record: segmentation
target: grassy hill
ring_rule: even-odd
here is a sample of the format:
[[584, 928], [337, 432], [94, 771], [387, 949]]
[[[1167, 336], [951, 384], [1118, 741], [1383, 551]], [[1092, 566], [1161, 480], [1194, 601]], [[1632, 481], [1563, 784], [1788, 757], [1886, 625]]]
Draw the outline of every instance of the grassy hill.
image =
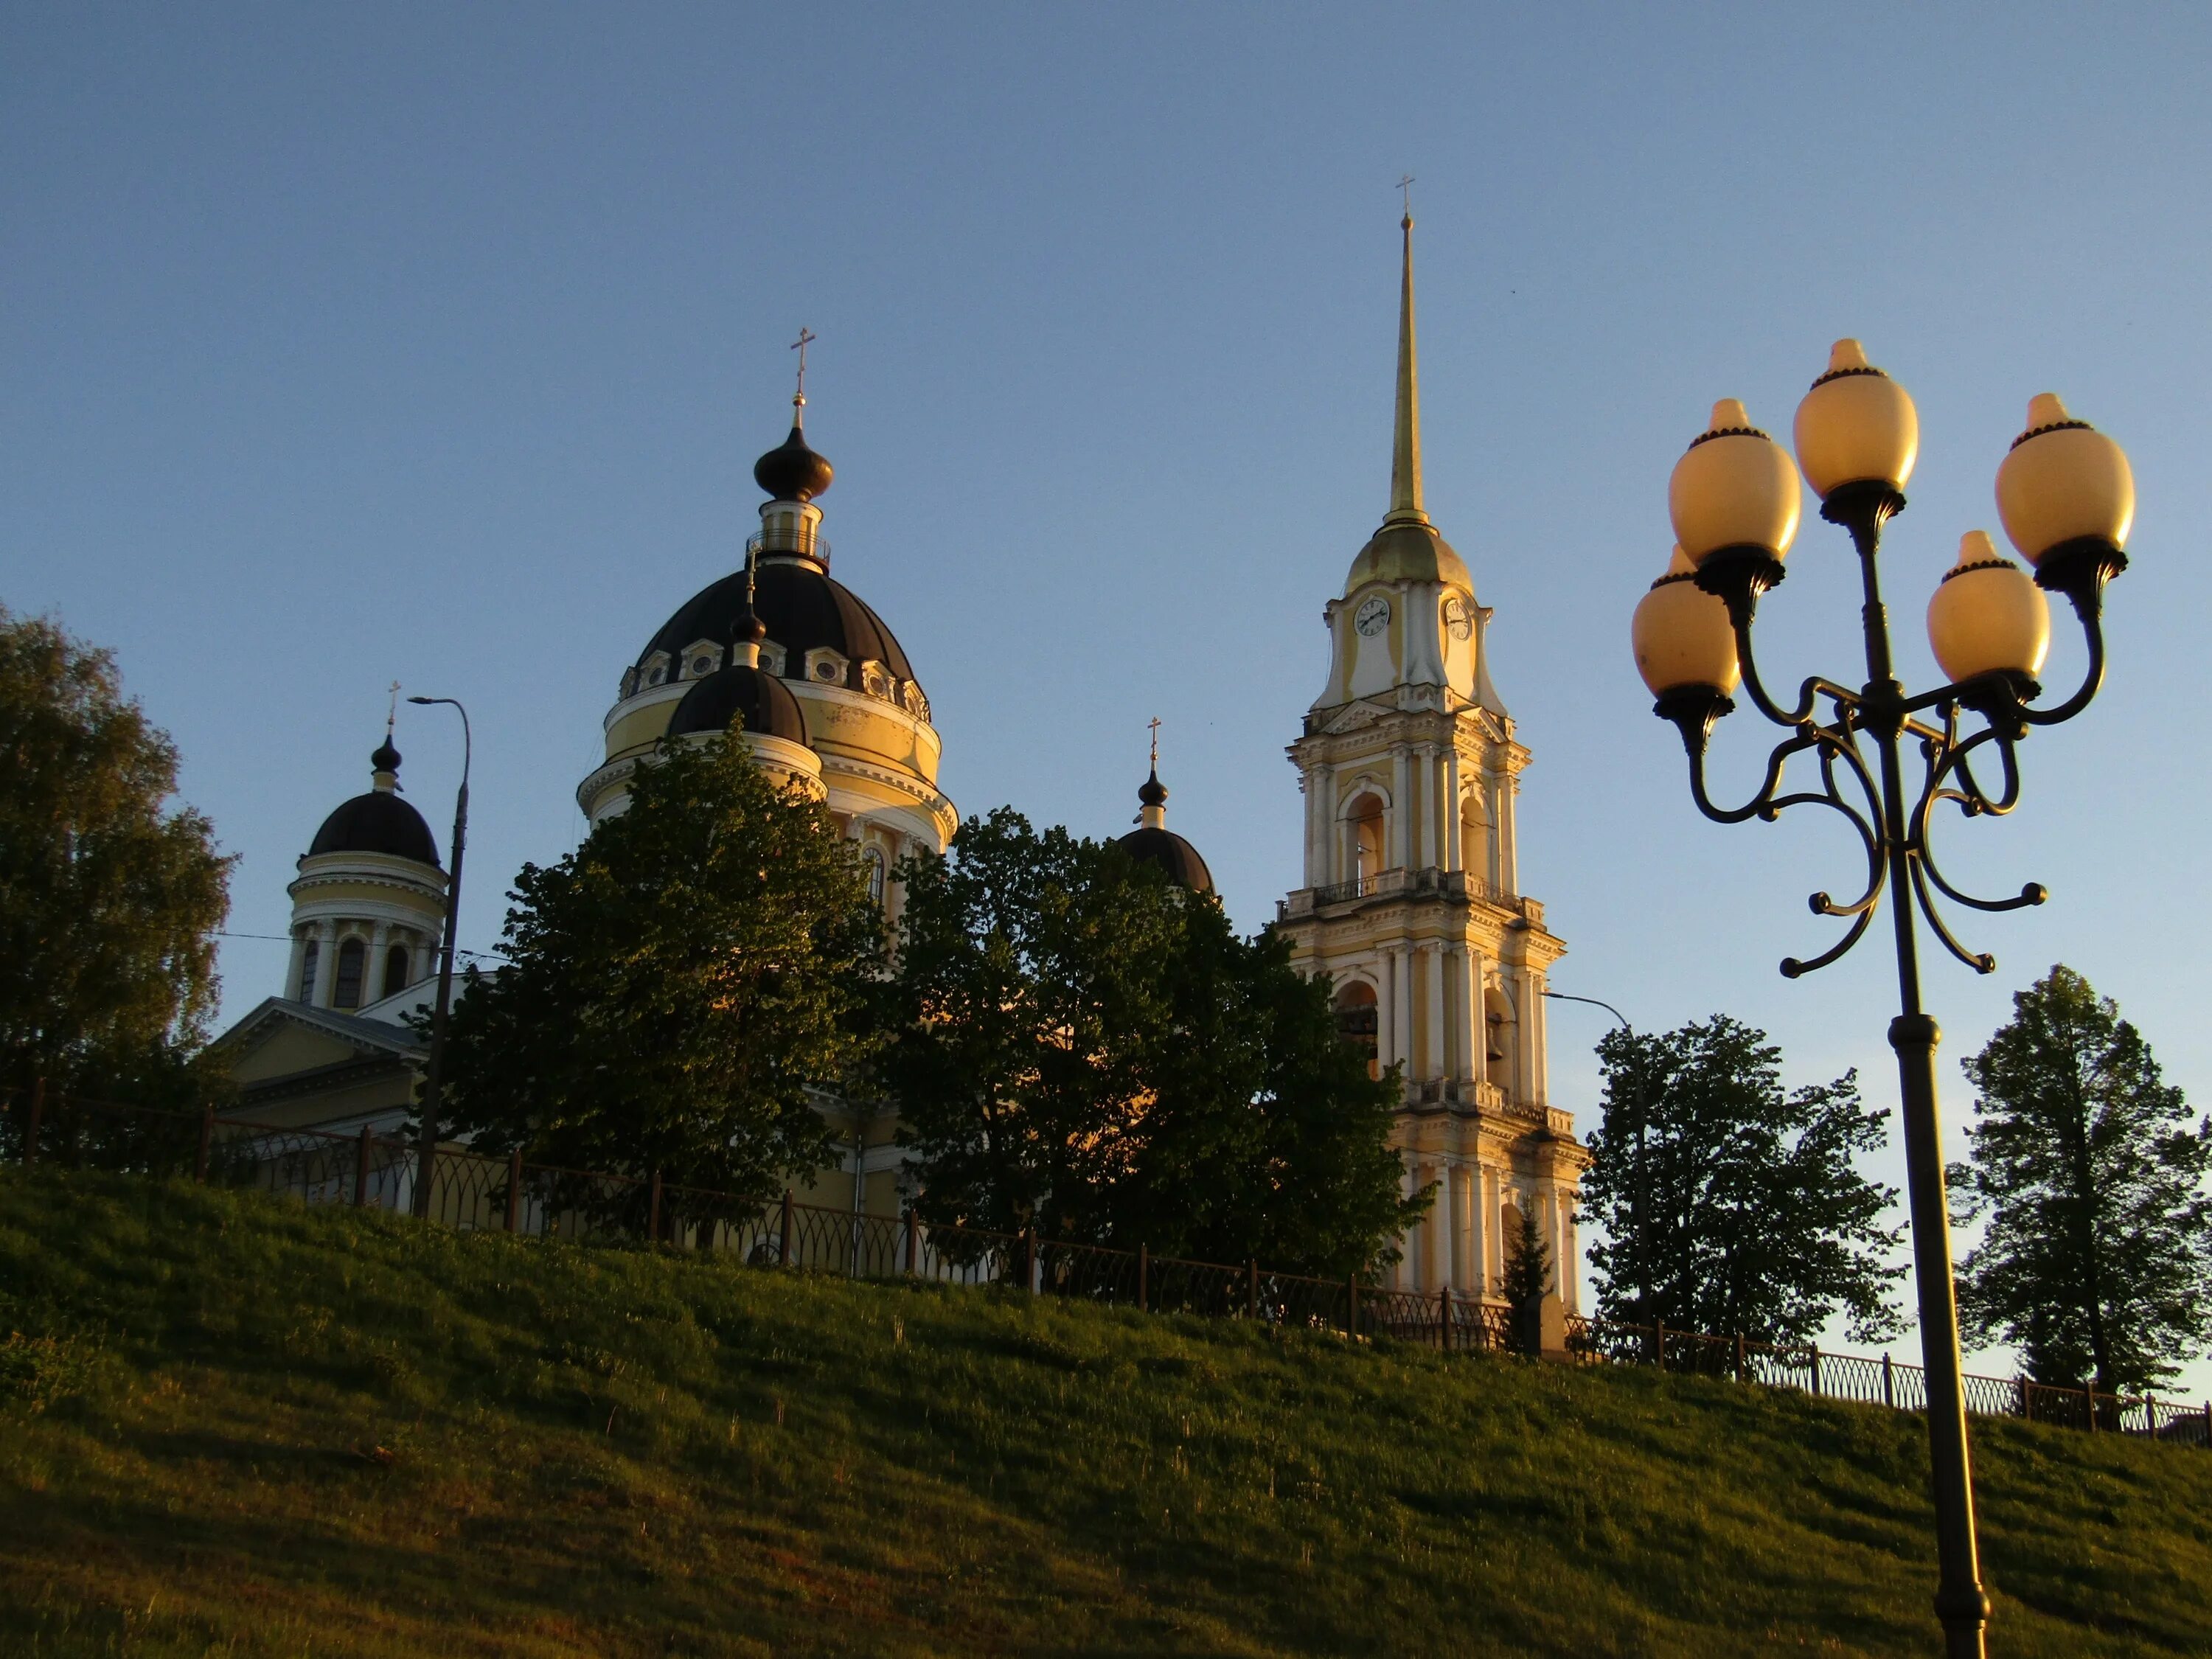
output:
[[[861, 1285], [638, 1252], [425, 1230], [404, 1220], [125, 1178], [0, 1171], [0, 1652], [46, 1655], [1573, 1654], [1914, 1653], [1931, 1651], [1929, 1521], [1916, 1419], [1693, 1379], [1426, 1354], [1251, 1328], [1038, 1304], [1011, 1293]], [[1998, 1423], [1978, 1438], [1995, 1651], [2005, 1655], [2201, 1654], [2212, 1648], [2212, 1455]]]

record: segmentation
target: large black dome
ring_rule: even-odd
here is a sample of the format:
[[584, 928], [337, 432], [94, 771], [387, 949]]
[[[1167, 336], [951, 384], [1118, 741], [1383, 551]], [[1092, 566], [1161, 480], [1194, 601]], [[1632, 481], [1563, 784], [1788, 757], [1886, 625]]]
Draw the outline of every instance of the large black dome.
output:
[[441, 868], [432, 832], [418, 811], [395, 793], [375, 790], [345, 801], [328, 816], [313, 838], [307, 856], [339, 853], [367, 853], [392, 855]]
[[794, 695], [775, 677], [759, 668], [733, 663], [696, 681], [678, 706], [667, 729], [670, 736], [727, 732], [734, 716], [742, 715], [744, 732], [805, 744], [806, 733], [803, 713]]
[[[860, 690], [860, 663], [872, 659], [898, 680], [915, 678], [899, 643], [872, 609], [810, 561], [770, 558], [757, 564], [752, 606], [767, 629], [767, 639], [785, 650], [786, 678], [805, 678], [805, 653], [820, 647], [834, 649], [848, 660], [844, 677], [835, 683]], [[726, 641], [746, 604], [746, 574], [739, 569], [693, 596], [658, 632], [640, 655], [639, 666], [657, 652], [678, 663], [686, 647], [701, 641]]]
[[1159, 866], [1174, 883], [1194, 891], [1212, 892], [1213, 884], [1206, 862], [1187, 839], [1164, 828], [1143, 827], [1121, 836], [1115, 844], [1135, 860]]

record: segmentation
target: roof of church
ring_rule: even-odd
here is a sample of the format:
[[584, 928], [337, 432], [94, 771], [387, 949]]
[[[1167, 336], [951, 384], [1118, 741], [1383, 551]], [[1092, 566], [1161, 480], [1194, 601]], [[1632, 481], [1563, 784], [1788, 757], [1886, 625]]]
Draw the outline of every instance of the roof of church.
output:
[[388, 736], [371, 757], [377, 788], [344, 801], [327, 817], [313, 837], [307, 856], [341, 853], [373, 853], [404, 858], [441, 868], [434, 837], [420, 813], [396, 793], [396, 772], [401, 759]]
[[1187, 839], [1164, 828], [1144, 827], [1119, 837], [1115, 844], [1136, 860], [1158, 866], [1176, 884], [1194, 891], [1210, 892], [1214, 889], [1207, 865]]
[[1155, 820], [1119, 838], [1114, 844], [1136, 860], [1160, 867], [1173, 882], [1192, 891], [1212, 892], [1213, 884], [1206, 862], [1187, 839], [1164, 828], [1164, 806], [1170, 793], [1157, 775], [1157, 748], [1151, 774], [1138, 793], [1144, 811], [1140, 816]]
[[[846, 673], [834, 683], [861, 690], [858, 666], [862, 660], [878, 660], [892, 677], [908, 681], [915, 677], [902, 647], [878, 616], [867, 605], [811, 562], [768, 557], [758, 565], [752, 605], [767, 629], [767, 638], [785, 650], [787, 678], [806, 678], [805, 653], [826, 646], [847, 659]], [[702, 640], [726, 641], [746, 603], [747, 574], [740, 568], [701, 591], [676, 612], [640, 653], [640, 665], [657, 651], [678, 659], [686, 647]]]
[[1369, 581], [1405, 580], [1454, 583], [1474, 592], [1467, 565], [1429, 521], [1423, 502], [1417, 356], [1412, 251], [1413, 222], [1409, 209], [1401, 222], [1403, 239], [1401, 320], [1395, 382], [1390, 508], [1382, 526], [1357, 556], [1346, 579], [1346, 595]]
[[758, 667], [733, 662], [696, 682], [679, 703], [668, 726], [668, 736], [720, 732], [728, 730], [733, 718], [742, 716], [743, 732], [805, 744], [807, 737], [804, 716], [797, 698], [776, 677]]

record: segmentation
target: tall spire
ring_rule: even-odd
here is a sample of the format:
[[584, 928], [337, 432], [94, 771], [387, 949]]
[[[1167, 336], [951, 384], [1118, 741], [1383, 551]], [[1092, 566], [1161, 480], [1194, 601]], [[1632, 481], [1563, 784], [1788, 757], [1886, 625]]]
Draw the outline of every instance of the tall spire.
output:
[[1402, 251], [1401, 306], [1397, 368], [1390, 507], [1384, 523], [1428, 523], [1422, 502], [1419, 402], [1412, 249], [1411, 176], [1400, 181], [1407, 192], [1407, 204], [1401, 221]]

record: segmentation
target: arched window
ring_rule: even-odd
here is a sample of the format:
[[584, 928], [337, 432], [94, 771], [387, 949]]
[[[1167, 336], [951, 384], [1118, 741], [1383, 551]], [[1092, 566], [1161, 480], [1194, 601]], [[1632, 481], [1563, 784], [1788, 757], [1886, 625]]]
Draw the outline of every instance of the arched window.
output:
[[864, 855], [869, 896], [872, 902], [881, 907], [884, 899], [887, 874], [886, 860], [881, 848], [869, 848]]
[[1484, 994], [1486, 1074], [1489, 1081], [1510, 1095], [1517, 1076], [1518, 1032], [1517, 1023], [1512, 1005], [1501, 991], [1492, 987]]
[[410, 953], [405, 945], [394, 945], [387, 952], [382, 994], [384, 997], [389, 997], [405, 988], [410, 982]]
[[1379, 1027], [1376, 994], [1372, 987], [1360, 981], [1349, 981], [1336, 993], [1334, 1004], [1339, 1038], [1364, 1054], [1370, 1078], [1379, 1077]]
[[367, 951], [363, 941], [357, 938], [349, 938], [340, 945], [337, 960], [333, 1006], [342, 1010], [360, 1006], [365, 974]]
[[319, 940], [311, 938], [307, 941], [301, 961], [301, 973], [296, 1000], [309, 1003], [313, 1001], [319, 957]]
[[1355, 799], [1346, 811], [1347, 844], [1346, 852], [1352, 878], [1365, 884], [1380, 874], [1385, 864], [1384, 811], [1382, 801], [1373, 793], [1364, 793]]
[[1479, 789], [1470, 789], [1462, 795], [1461, 818], [1461, 867], [1483, 882], [1488, 882], [1490, 868], [1488, 822]]

